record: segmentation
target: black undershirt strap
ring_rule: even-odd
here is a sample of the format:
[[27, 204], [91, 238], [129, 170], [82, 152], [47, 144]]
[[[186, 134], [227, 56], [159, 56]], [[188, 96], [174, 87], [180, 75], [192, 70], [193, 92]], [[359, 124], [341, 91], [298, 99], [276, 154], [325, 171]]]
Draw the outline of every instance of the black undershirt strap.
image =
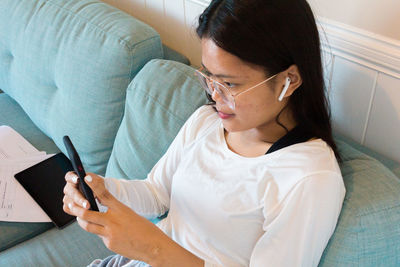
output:
[[295, 144], [305, 142], [315, 136], [307, 130], [308, 128], [301, 124], [299, 124], [291, 130], [285, 135], [278, 140], [270, 147], [266, 153], [266, 154], [271, 153], [285, 147]]

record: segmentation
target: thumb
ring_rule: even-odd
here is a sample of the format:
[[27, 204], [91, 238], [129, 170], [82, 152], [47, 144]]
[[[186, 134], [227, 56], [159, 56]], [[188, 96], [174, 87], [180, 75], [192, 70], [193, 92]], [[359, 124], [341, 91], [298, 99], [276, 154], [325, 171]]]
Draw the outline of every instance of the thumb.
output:
[[92, 173], [88, 173], [85, 177], [85, 181], [92, 190], [94, 195], [99, 201], [102, 205], [104, 205], [108, 207], [112, 207], [117, 203], [119, 202], [107, 189], [104, 182], [104, 178]]

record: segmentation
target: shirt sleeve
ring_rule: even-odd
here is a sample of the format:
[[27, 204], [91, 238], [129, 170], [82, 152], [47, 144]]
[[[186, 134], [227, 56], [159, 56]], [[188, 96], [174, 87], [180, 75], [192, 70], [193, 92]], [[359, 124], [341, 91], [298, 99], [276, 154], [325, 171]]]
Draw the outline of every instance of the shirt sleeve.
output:
[[152, 169], [145, 180], [130, 180], [111, 178], [106, 178], [105, 183], [106, 187], [116, 198], [142, 216], [149, 218], [154, 218], [163, 215], [169, 208], [172, 178], [179, 164], [185, 147], [196, 139], [198, 135], [208, 127], [210, 123], [208, 119], [210, 115], [215, 114], [211, 106], [202, 106], [194, 112], [184, 124], [171, 144], [166, 152]]
[[[278, 214], [273, 219], [265, 220], [263, 227], [264, 233], [257, 242], [253, 250], [250, 261], [250, 267], [281, 266], [295, 267], [298, 266], [317, 266], [324, 250], [330, 238], [334, 231], [341, 209], [344, 198], [345, 192], [342, 176], [337, 172], [330, 172], [317, 173], [304, 178], [286, 195], [281, 204], [273, 208], [279, 210], [274, 214]], [[268, 212], [264, 210], [264, 217]]]

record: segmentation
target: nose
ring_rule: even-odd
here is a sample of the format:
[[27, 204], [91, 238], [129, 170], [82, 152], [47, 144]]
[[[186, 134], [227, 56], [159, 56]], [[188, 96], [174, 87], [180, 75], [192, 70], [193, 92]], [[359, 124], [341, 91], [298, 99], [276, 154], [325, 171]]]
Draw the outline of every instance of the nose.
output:
[[217, 90], [213, 90], [212, 95], [211, 94], [212, 99], [216, 102], [220, 101], [224, 101], [223, 100], [221, 96], [220, 93], [217, 92]]

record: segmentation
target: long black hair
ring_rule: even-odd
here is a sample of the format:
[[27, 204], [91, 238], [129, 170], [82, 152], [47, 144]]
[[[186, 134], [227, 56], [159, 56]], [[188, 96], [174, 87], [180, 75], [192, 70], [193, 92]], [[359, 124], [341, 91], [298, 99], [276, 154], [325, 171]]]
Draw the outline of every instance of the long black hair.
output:
[[[196, 31], [199, 38], [211, 38], [217, 46], [247, 62], [258, 65], [263, 67], [267, 75], [278, 73], [283, 71], [293, 64], [297, 65], [302, 79], [302, 85], [291, 95], [287, 105], [292, 111], [296, 122], [305, 125], [314, 136], [322, 139], [332, 148], [338, 161], [342, 161], [332, 136], [329, 101], [326, 95], [323, 73], [319, 35], [314, 16], [310, 7], [306, 0], [213, 0], [199, 17], [199, 24]], [[279, 123], [279, 113], [275, 121]]]

